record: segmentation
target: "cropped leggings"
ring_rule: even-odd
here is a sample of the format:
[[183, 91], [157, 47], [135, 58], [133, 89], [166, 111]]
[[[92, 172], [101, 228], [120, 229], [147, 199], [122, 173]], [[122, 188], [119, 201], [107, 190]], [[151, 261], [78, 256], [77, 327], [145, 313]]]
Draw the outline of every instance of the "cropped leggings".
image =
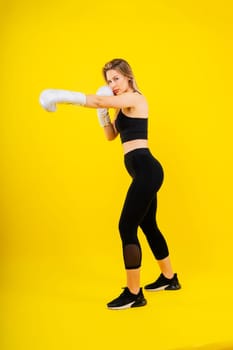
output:
[[141, 266], [142, 255], [141, 248], [137, 235], [138, 227], [140, 227], [145, 235], [152, 252], [154, 256], [157, 260], [161, 260], [169, 255], [167, 244], [165, 239], [159, 229], [156, 222], [157, 198], [157, 192], [161, 186], [163, 181], [163, 170], [161, 165], [153, 156], [147, 148], [141, 148], [128, 152], [124, 157], [125, 167], [132, 178], [132, 182], [128, 190], [120, 218], [119, 223], [119, 228], [122, 244], [125, 269], [135, 269]]

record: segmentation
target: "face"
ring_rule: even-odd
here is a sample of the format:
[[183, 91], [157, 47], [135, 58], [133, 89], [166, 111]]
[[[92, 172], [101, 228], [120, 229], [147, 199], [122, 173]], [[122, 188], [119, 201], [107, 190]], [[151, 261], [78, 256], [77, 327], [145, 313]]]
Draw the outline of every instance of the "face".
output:
[[108, 85], [112, 90], [114, 94], [115, 95], [119, 95], [125, 92], [133, 91], [129, 85], [129, 79], [118, 71], [113, 69], [106, 71], [106, 78]]

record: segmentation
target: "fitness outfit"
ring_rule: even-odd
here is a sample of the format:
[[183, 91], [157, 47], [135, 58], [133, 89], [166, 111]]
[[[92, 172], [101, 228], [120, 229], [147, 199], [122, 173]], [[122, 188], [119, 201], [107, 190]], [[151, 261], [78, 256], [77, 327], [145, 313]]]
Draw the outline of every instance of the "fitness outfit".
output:
[[[119, 229], [122, 241], [124, 263], [126, 269], [135, 269], [141, 267], [142, 254], [140, 244], [137, 235], [137, 230], [139, 226], [144, 233], [151, 249], [156, 259], [165, 259], [169, 254], [167, 244], [156, 223], [157, 197], [157, 193], [162, 184], [164, 176], [162, 166], [154, 157], [148, 148], [140, 148], [130, 151], [124, 155], [124, 160], [125, 166], [129, 174], [132, 178], [132, 182], [128, 190], [122, 211], [119, 223]], [[147, 139], [148, 131], [148, 118], [141, 118], [127, 117], [120, 109], [115, 124], [116, 128], [120, 135], [122, 143], [137, 139]]]

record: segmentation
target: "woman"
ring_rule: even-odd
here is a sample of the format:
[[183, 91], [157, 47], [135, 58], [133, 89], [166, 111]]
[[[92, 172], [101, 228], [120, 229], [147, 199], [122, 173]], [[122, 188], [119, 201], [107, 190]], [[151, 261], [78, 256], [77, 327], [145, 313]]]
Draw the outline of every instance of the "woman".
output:
[[[103, 75], [108, 86], [100, 88], [96, 95], [86, 95], [82, 93], [62, 90], [45, 90], [40, 97], [40, 102], [47, 111], [56, 111], [56, 103], [69, 103], [76, 104], [97, 109], [100, 124], [104, 129], [105, 134], [108, 140], [113, 140], [120, 134], [124, 155], [125, 166], [129, 174], [133, 179], [126, 196], [119, 223], [119, 229], [121, 238], [127, 285], [118, 297], [107, 304], [108, 309], [123, 309], [133, 307], [139, 307], [147, 304], [140, 285], [140, 271], [142, 255], [140, 244], [137, 235], [137, 230], [139, 226], [144, 233], [154, 256], [158, 263], [161, 271], [159, 278], [154, 282], [145, 286], [147, 291], [168, 290], [176, 290], [181, 288], [176, 274], [173, 273], [166, 241], [159, 229], [156, 222], [157, 193], [163, 182], [163, 170], [159, 162], [154, 158], [149, 149], [147, 133], [148, 125], [148, 105], [146, 99], [139, 91], [131, 67], [124, 59], [113, 59], [104, 66]], [[108, 108], [116, 108], [116, 118], [112, 123], [108, 113]]]

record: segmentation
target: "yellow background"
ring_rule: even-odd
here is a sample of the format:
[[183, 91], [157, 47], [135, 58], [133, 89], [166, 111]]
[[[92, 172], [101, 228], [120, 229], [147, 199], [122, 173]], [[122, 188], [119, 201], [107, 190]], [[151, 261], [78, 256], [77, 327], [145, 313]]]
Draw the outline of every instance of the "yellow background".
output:
[[[131, 349], [152, 348], [162, 350], [185, 349], [233, 349], [232, 260], [232, 65], [233, 6], [231, 1], [178, 1], [83, 1], [23, 1], [9, 0], [0, 3], [1, 55], [1, 199], [3, 335], [2, 350], [83, 349]], [[140, 89], [147, 97], [150, 107], [150, 149], [162, 163], [165, 171], [165, 181], [159, 195], [158, 224], [168, 240], [174, 269], [178, 272], [183, 288], [180, 292], [145, 294], [149, 305], [143, 309], [114, 312], [107, 310], [105, 304], [118, 295], [125, 282], [120, 241], [117, 228], [119, 215], [130, 179], [124, 168], [120, 140], [107, 142], [98, 123], [95, 110], [71, 106], [59, 106], [56, 113], [48, 114], [38, 104], [39, 93], [46, 88], [60, 88], [92, 93], [103, 84], [101, 69], [104, 63], [115, 57], [125, 58], [132, 66]], [[140, 232], [143, 250], [142, 285], [155, 279], [160, 272]]]

